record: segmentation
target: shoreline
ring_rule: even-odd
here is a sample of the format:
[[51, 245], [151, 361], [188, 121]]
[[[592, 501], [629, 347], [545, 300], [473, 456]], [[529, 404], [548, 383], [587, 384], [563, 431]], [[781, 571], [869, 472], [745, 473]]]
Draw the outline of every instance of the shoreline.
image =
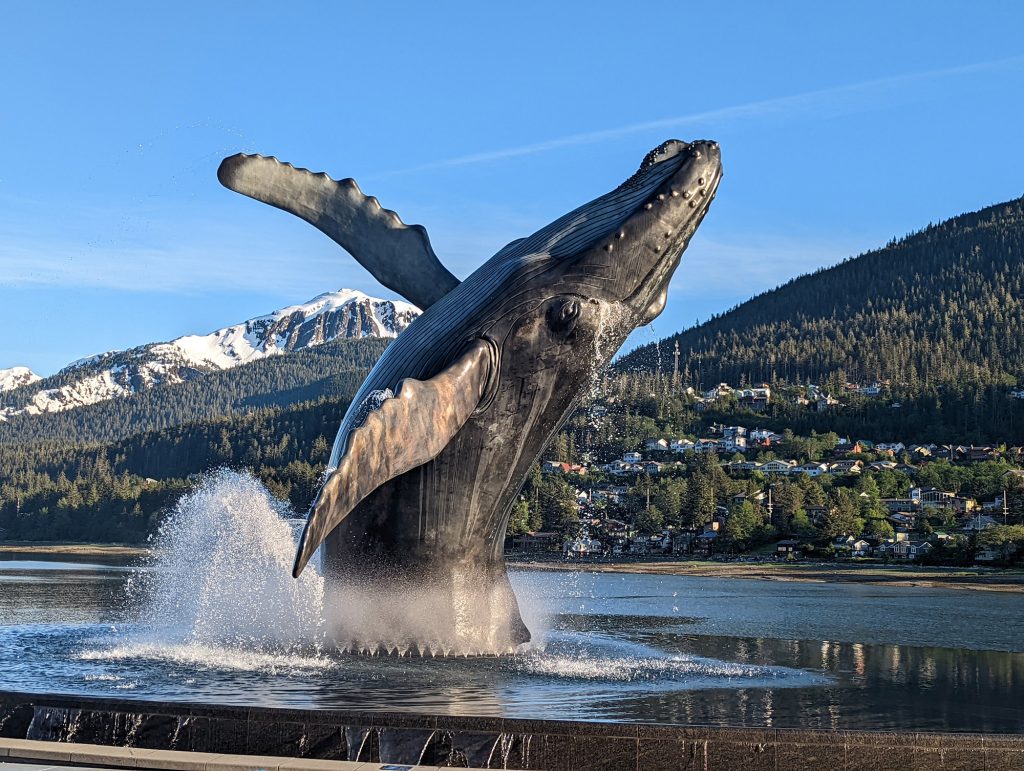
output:
[[9, 554], [18, 554], [44, 556], [56, 556], [130, 558], [147, 556], [151, 551], [150, 547], [126, 544], [55, 543], [39, 542], [0, 542], [0, 555]]
[[796, 563], [683, 561], [631, 561], [607, 562], [526, 560], [508, 560], [508, 568], [558, 571], [622, 573], [758, 580], [783, 582], [881, 585], [899, 587], [917, 587], [1024, 593], [1024, 571], [986, 568], [867, 564]]
[[[1024, 593], [1024, 570], [977, 567], [957, 567], [809, 562], [723, 562], [690, 560], [674, 561], [665, 560], [601, 561], [524, 558], [519, 555], [508, 555], [507, 564], [511, 570], [532, 569], [546, 571], [623, 573], [810, 583], [857, 584]], [[148, 556], [152, 550], [147, 546], [120, 544], [51, 543], [31, 542], [0, 542], [0, 558], [6, 555], [85, 558], [132, 559]]]

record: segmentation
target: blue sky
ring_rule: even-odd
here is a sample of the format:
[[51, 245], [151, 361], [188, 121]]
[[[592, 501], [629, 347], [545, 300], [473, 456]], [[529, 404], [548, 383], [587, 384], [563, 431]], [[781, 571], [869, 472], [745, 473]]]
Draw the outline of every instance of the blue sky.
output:
[[654, 324], [635, 333], [630, 344], [659, 338], [801, 273], [827, 265], [940, 219], [1024, 194], [1024, 39], [1024, 7], [1016, 3], [531, 3], [292, 3], [5, 3], [0, 10], [0, 142], [0, 367], [22, 363], [46, 375], [83, 355], [209, 330], [344, 286], [389, 296], [346, 254], [304, 222], [220, 188], [214, 173], [221, 157], [238, 151], [261, 152], [340, 177], [349, 176], [408, 221], [426, 225], [438, 255], [458, 276], [466, 275], [504, 244], [620, 183], [663, 138], [720, 140], [726, 172], [718, 197], [674, 279], [666, 311]]

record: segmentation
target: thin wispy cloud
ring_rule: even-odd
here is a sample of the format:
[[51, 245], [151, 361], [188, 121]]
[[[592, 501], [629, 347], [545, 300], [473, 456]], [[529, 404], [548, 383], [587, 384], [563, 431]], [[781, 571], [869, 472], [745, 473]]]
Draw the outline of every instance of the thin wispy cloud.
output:
[[[864, 97], [876, 97], [887, 92], [902, 91], [907, 87], [944, 79], [999, 70], [1024, 67], [1024, 55], [990, 61], [892, 76], [745, 103], [686, 115], [665, 118], [594, 131], [578, 133], [534, 143], [464, 155], [380, 173], [371, 178], [380, 178], [487, 163], [513, 158], [533, 155], [570, 147], [613, 141], [633, 134], [741, 119], [752, 119], [775, 115], [801, 115], [812, 109], [826, 115], [833, 115], [860, 109]], [[863, 106], [877, 107], [877, 103]]]

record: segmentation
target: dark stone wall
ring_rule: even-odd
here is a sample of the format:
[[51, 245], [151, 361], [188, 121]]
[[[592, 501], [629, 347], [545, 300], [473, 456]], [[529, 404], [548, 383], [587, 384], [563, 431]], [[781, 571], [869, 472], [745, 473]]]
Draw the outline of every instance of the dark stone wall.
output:
[[659, 771], [819, 770], [836, 771], [885, 770], [912, 771], [1024, 769], [1024, 736], [747, 729], [560, 721], [541, 721], [335, 710], [297, 710], [185, 704], [0, 692], [0, 736], [7, 737], [134, 747], [391, 763], [573, 771], [588, 769]]

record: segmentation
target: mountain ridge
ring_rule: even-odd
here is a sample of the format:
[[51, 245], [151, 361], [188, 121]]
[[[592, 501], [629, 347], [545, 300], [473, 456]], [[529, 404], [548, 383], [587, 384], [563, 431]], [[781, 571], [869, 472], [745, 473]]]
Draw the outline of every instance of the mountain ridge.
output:
[[[186, 335], [167, 342], [150, 343], [123, 351], [110, 351], [76, 360], [48, 378], [41, 378], [25, 368], [0, 369], [0, 420], [54, 413], [137, 394], [161, 385], [172, 385], [193, 381], [211, 372], [229, 369], [268, 357], [305, 350], [341, 339], [393, 338], [420, 314], [420, 310], [408, 303], [371, 297], [357, 290], [343, 289], [319, 295], [306, 303], [291, 305], [203, 335]], [[26, 370], [16, 380], [15, 370]]]

